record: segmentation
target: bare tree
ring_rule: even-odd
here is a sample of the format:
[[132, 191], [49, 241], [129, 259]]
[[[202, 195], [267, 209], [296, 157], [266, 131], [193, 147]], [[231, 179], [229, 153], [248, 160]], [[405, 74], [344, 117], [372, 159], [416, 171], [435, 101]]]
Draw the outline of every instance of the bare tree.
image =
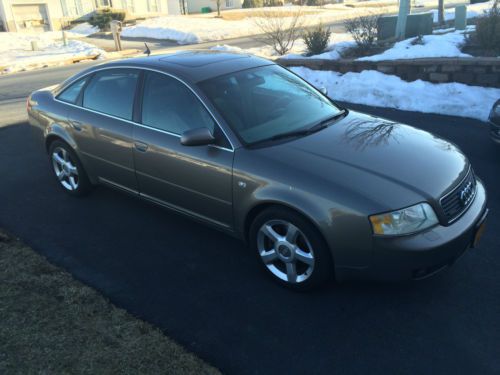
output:
[[263, 11], [255, 18], [254, 23], [263, 35], [260, 39], [266, 44], [272, 47], [279, 55], [283, 55], [292, 49], [295, 42], [300, 36], [300, 30], [303, 24], [302, 19], [302, 11], [300, 8], [291, 15], [289, 13], [282, 10], [269, 10]]
[[438, 0], [438, 21], [439, 25], [443, 25], [445, 21], [444, 18], [444, 0]]

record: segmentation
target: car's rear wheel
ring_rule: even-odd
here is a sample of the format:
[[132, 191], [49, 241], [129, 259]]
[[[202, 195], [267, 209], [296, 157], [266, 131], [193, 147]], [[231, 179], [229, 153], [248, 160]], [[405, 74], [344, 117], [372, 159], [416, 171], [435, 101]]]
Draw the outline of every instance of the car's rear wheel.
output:
[[250, 229], [250, 246], [256, 251], [268, 273], [279, 283], [293, 289], [303, 290], [318, 286], [333, 276], [333, 264], [330, 252], [323, 238], [317, 229], [306, 219], [292, 210], [280, 207], [272, 207], [261, 212], [255, 219]]
[[61, 187], [68, 193], [72, 195], [79, 196], [83, 195], [90, 190], [91, 185], [83, 166], [74, 152], [67, 144], [61, 141], [55, 141], [50, 144], [49, 153], [50, 161], [55, 175]]

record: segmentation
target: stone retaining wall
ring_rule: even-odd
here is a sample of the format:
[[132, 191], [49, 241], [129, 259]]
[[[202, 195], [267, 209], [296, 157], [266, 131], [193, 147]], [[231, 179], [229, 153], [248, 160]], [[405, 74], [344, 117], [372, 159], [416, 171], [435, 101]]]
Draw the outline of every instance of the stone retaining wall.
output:
[[477, 86], [495, 87], [500, 88], [500, 58], [425, 58], [421, 59], [376, 61], [340, 60], [306, 59], [278, 59], [277, 62], [282, 65], [287, 67], [298, 66], [306, 67], [314, 70], [335, 71], [340, 73], [355, 72], [360, 72], [364, 70], [375, 70], [387, 74], [395, 75], [406, 81], [413, 81], [419, 79], [436, 83], [457, 82]]

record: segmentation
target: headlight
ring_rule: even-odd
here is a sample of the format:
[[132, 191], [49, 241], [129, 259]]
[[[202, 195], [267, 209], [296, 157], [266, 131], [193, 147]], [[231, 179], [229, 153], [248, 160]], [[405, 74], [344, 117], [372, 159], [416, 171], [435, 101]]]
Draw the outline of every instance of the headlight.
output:
[[492, 109], [492, 113], [496, 116], [500, 117], [500, 101], [496, 102], [496, 103]]
[[498, 125], [500, 124], [500, 100], [498, 100], [494, 105], [490, 113], [489, 118], [490, 121]]
[[428, 203], [421, 203], [410, 207], [388, 213], [370, 216], [369, 218], [373, 228], [374, 233], [380, 235], [403, 235], [421, 231], [437, 224], [438, 220], [434, 211]]

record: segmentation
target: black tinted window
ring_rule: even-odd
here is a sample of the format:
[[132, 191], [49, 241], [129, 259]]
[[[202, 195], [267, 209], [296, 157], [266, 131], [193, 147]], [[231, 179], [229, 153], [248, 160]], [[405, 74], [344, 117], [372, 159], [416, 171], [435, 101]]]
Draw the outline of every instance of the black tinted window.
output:
[[58, 97], [60, 100], [74, 104], [75, 104], [81, 91], [88, 79], [87, 77], [86, 77], [74, 83], [64, 90]]
[[142, 123], [146, 125], [180, 135], [187, 130], [205, 127], [209, 129], [213, 132], [215, 127], [214, 121], [206, 109], [197, 97], [182, 83], [177, 80], [162, 74], [156, 73], [148, 72], [145, 79], [142, 109]]
[[138, 72], [134, 70], [126, 69], [112, 69], [96, 73], [85, 89], [83, 100], [83, 106], [87, 108], [129, 120], [132, 119], [134, 97], [137, 84]]

